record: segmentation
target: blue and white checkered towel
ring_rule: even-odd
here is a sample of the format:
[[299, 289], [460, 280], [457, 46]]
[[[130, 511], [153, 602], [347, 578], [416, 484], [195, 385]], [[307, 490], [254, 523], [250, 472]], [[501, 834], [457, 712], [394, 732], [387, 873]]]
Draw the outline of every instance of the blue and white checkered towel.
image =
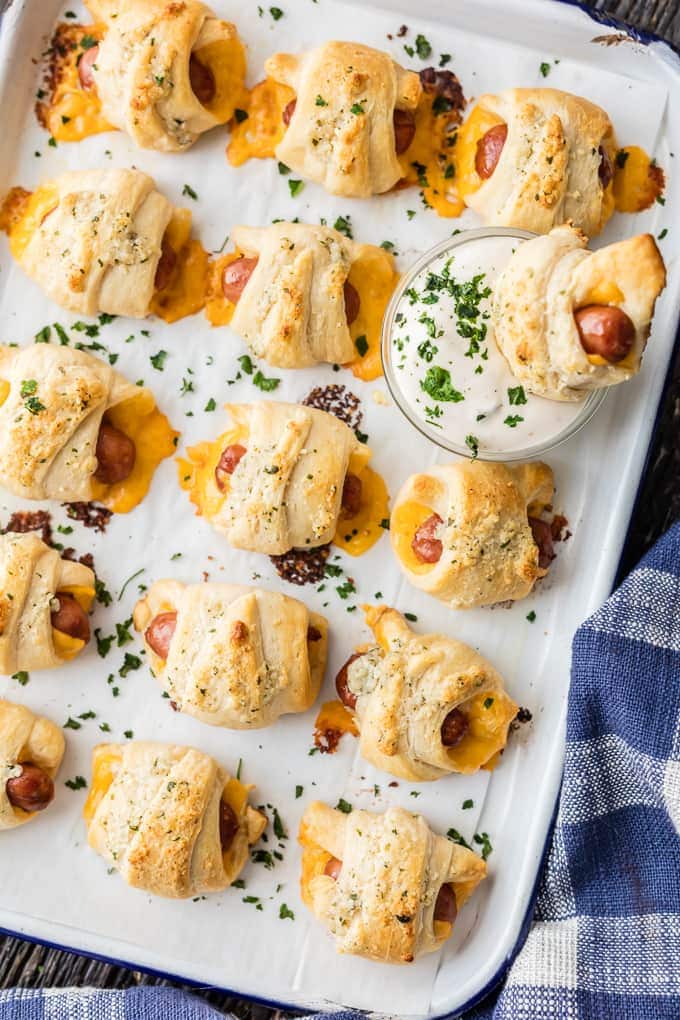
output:
[[[555, 830], [538, 900], [534, 924], [499, 993], [466, 1015], [468, 1020], [676, 1020], [680, 1017], [680, 657], [680, 522], [662, 539], [603, 607], [578, 630], [574, 642], [564, 778]], [[146, 987], [121, 991], [69, 990], [0, 992], [0, 1020], [217, 1020], [222, 1015], [201, 1000], [174, 989]], [[324, 1020], [354, 1020], [360, 1013], [326, 1014]]]

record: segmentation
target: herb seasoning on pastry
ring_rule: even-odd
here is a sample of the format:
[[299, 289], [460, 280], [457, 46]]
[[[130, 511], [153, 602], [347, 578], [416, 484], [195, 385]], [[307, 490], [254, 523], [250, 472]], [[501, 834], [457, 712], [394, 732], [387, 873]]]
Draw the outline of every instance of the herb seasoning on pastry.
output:
[[393, 256], [381, 248], [356, 243], [332, 228], [295, 223], [281, 222], [262, 228], [238, 226], [231, 231], [236, 250], [215, 262], [216, 292], [205, 308], [209, 318], [216, 324], [229, 322], [256, 355], [276, 367], [299, 368], [323, 362], [342, 364], [354, 361], [363, 378], [375, 378], [381, 370], [379, 353], [382, 318], [397, 279]]
[[[459, 196], [488, 224], [521, 228], [542, 234], [569, 219], [589, 236], [599, 234], [616, 208], [629, 211], [648, 207], [664, 187], [663, 173], [638, 149], [618, 150], [613, 127], [606, 112], [584, 98], [549, 88], [507, 90], [496, 95], [481, 95], [459, 133], [455, 150], [456, 186]], [[642, 175], [648, 183], [646, 196], [637, 179]], [[629, 191], [636, 190], [637, 200], [631, 203]], [[635, 156], [626, 170], [627, 155]]]
[[409, 963], [424, 954], [437, 951], [451, 935], [458, 911], [486, 875], [486, 864], [473, 851], [433, 832], [421, 815], [415, 815], [399, 807], [390, 807], [383, 815], [356, 809], [347, 814], [315, 801], [307, 807], [301, 821], [299, 838], [302, 848], [301, 896], [306, 905], [334, 936], [337, 951], [388, 963]]
[[78, 562], [62, 559], [58, 551], [48, 546], [34, 533], [19, 534], [9, 532], [0, 537], [0, 674], [10, 675], [20, 671], [31, 671], [59, 666], [79, 654], [90, 639], [89, 613], [95, 596], [95, 576], [90, 568]]
[[89, 845], [114, 867], [129, 885], [163, 897], [183, 898], [224, 890], [236, 880], [248, 859], [249, 847], [259, 839], [267, 824], [267, 817], [248, 803], [250, 788], [228, 774], [213, 758], [197, 749], [169, 744], [135, 741], [122, 745], [100, 744], [93, 751], [91, 784], [84, 810]]
[[3, 486], [23, 498], [36, 500], [99, 501], [116, 513], [128, 512], [145, 497], [158, 464], [174, 452], [178, 435], [157, 408], [152, 393], [129, 382], [106, 363], [84, 351], [42, 342], [23, 349], [0, 346], [0, 476]]
[[509, 727], [519, 708], [505, 692], [502, 676], [471, 647], [440, 634], [417, 635], [399, 612], [387, 607], [368, 607], [366, 617], [377, 643], [359, 650], [344, 664], [335, 681], [342, 704], [354, 712], [360, 735], [360, 753], [371, 764], [391, 774], [415, 782], [438, 779], [452, 772], [469, 773], [494, 766], [506, 743]]
[[470, 461], [432, 467], [407, 479], [396, 499], [390, 525], [392, 546], [402, 571], [411, 584], [458, 610], [524, 598], [529, 595], [536, 581], [545, 575], [554, 556], [550, 525], [543, 517], [553, 499], [553, 474], [548, 466], [540, 462], [512, 465]]
[[48, 297], [64, 308], [85, 316], [101, 313], [141, 318], [153, 312], [170, 322], [199, 310], [204, 305], [208, 261], [198, 241], [190, 240], [191, 212], [175, 208], [156, 188], [153, 179], [140, 171], [124, 169], [70, 171], [40, 185], [33, 193], [14, 187], [4, 200], [0, 214], [0, 228], [8, 233], [11, 253], [27, 275], [41, 287]]
[[186, 585], [169, 579], [153, 583], [134, 609], [134, 626], [143, 634], [151, 669], [175, 707], [205, 723], [236, 729], [264, 728], [284, 714], [307, 711], [318, 695], [325, 668], [327, 649], [327, 621], [297, 600], [282, 594], [238, 585], [210, 583]]
[[587, 249], [587, 239], [578, 229], [566, 225], [519, 245], [494, 287], [492, 315], [496, 342], [514, 376], [532, 392], [556, 400], [580, 401], [591, 390], [623, 382], [638, 373], [651, 326], [655, 303], [666, 282], [665, 266], [655, 241], [649, 234], [635, 236], [592, 252]]
[[311, 549], [335, 541], [352, 554], [359, 555], [372, 546], [382, 535], [381, 523], [387, 515], [387, 492], [381, 478], [367, 466], [372, 452], [356, 438], [354, 432], [334, 415], [303, 405], [264, 401], [245, 405], [227, 405], [235, 426], [215, 440], [187, 449], [188, 458], [179, 460], [179, 480], [198, 510], [234, 547], [277, 556], [293, 549]]
[[61, 729], [48, 719], [35, 714], [27, 707], [5, 700], [0, 700], [0, 830], [12, 829], [29, 821], [39, 812], [48, 807], [54, 797], [54, 780], [61, 764], [65, 748], [65, 740]]
[[86, 5], [95, 19], [94, 25], [59, 24], [48, 52], [48, 87], [37, 107], [38, 118], [57, 141], [74, 141], [115, 127], [127, 132], [139, 147], [167, 151], [184, 151], [203, 133], [230, 120], [242, 97], [246, 64], [245, 51], [234, 26], [216, 17], [208, 6], [194, 0], [89, 0]]

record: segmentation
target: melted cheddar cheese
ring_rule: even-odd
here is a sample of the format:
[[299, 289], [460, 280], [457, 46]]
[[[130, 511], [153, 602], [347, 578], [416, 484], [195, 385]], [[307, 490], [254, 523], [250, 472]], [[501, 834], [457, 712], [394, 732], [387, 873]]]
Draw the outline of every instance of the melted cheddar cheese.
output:
[[89, 826], [96, 812], [99, 805], [104, 798], [114, 780], [121, 762], [121, 752], [109, 746], [102, 746], [94, 748], [92, 763], [92, 774], [90, 791], [83, 807], [83, 815], [85, 822]]
[[39, 187], [33, 194], [18, 186], [10, 190], [3, 203], [0, 213], [0, 228], [8, 234], [11, 252], [15, 259], [19, 260], [34, 233], [46, 217], [58, 204], [58, 196], [54, 189], [47, 187]]
[[447, 749], [448, 756], [452, 764], [459, 770], [465, 772], [475, 771], [486, 764], [505, 746], [508, 727], [517, 714], [518, 707], [502, 690], [492, 694], [481, 692], [459, 707], [465, 715], [468, 722], [468, 731], [458, 745]]
[[0, 378], [0, 407], [4, 403], [8, 396], [11, 389], [11, 385], [7, 380]]
[[232, 166], [238, 167], [251, 158], [274, 158], [277, 145], [283, 137], [286, 127], [283, 121], [283, 111], [290, 101], [295, 98], [294, 90], [267, 77], [244, 96], [243, 109], [247, 117], [233, 125], [230, 142], [227, 148], [227, 157]]
[[416, 501], [406, 501], [397, 507], [392, 516], [390, 527], [394, 542], [396, 555], [405, 568], [416, 574], [428, 573], [436, 564], [424, 562], [418, 558], [412, 548], [412, 544], [417, 530], [433, 513], [432, 509]]
[[299, 841], [303, 848], [301, 858], [301, 871], [300, 886], [302, 899], [308, 908], [312, 909], [312, 900], [310, 890], [310, 885], [313, 878], [323, 875], [326, 866], [332, 858], [332, 854], [324, 850], [307, 835], [305, 829], [301, 827]]
[[224, 502], [228, 489], [228, 479], [224, 480], [224, 491], [219, 488], [216, 482], [215, 471], [223, 451], [232, 444], [247, 445], [248, 431], [243, 427], [236, 427], [220, 435], [214, 442], [204, 442], [188, 448], [186, 458], [177, 458], [179, 484], [182, 489], [188, 492], [190, 500], [196, 507], [196, 514], [204, 516], [209, 520], [218, 513]]
[[424, 91], [415, 112], [416, 133], [408, 149], [398, 157], [404, 174], [402, 186], [420, 185], [426, 204], [435, 210], [439, 216], [447, 218], [459, 216], [465, 207], [459, 195], [456, 180], [457, 175], [453, 160], [456, 144], [456, 130], [459, 119], [458, 111], [444, 109], [438, 112], [438, 103], [430, 93]]
[[190, 238], [191, 224], [191, 212], [185, 209], [177, 209], [174, 214], [165, 232], [164, 241], [175, 253], [176, 261], [170, 279], [164, 288], [155, 292], [150, 303], [149, 312], [158, 316], [168, 323], [172, 323], [182, 318], [200, 311], [205, 304], [208, 278], [208, 256], [199, 241]]
[[205, 307], [205, 315], [212, 326], [228, 325], [231, 321], [235, 310], [235, 304], [227, 299], [224, 295], [222, 287], [222, 278], [224, 271], [228, 265], [242, 257], [242, 253], [236, 250], [222, 255], [218, 259], [210, 261], [208, 270], [207, 289]]
[[385, 483], [380, 475], [367, 466], [360, 466], [354, 471], [351, 457], [348, 473], [356, 474], [362, 482], [361, 506], [357, 514], [351, 517], [345, 516], [341, 510], [333, 543], [353, 556], [360, 556], [371, 548], [380, 538], [384, 531], [382, 524], [389, 516], [389, 497]]
[[156, 406], [153, 396], [147, 390], [108, 409], [103, 419], [133, 440], [136, 448], [136, 458], [134, 467], [128, 478], [111, 486], [92, 480], [92, 499], [101, 503], [116, 513], [127, 513], [140, 503], [148, 491], [154, 474], [159, 464], [174, 453], [179, 433], [173, 430], [167, 418]]
[[662, 169], [653, 162], [643, 149], [637, 146], [628, 146], [617, 153], [612, 162], [614, 168], [613, 191], [614, 204], [617, 211], [632, 213], [639, 212], [651, 206], [664, 190], [665, 178]]
[[348, 733], [354, 736], [358, 736], [358, 730], [353, 713], [349, 711], [345, 705], [338, 700], [332, 700], [322, 704], [315, 722], [315, 731], [323, 736], [331, 731], [337, 732], [341, 735]]
[[369, 382], [382, 375], [381, 341], [382, 323], [387, 305], [399, 279], [399, 275], [395, 269], [393, 256], [384, 250], [367, 246], [351, 267], [348, 280], [358, 292], [360, 299], [359, 313], [350, 327], [350, 334], [356, 346], [358, 338], [363, 337], [367, 350], [347, 365], [356, 377]]
[[246, 59], [244, 46], [235, 32], [230, 39], [218, 39], [193, 51], [193, 56], [212, 73], [215, 86], [215, 92], [211, 100], [203, 105], [221, 123], [225, 123], [233, 117], [235, 109], [244, 101], [245, 95], [244, 81], [246, 72]]
[[483, 182], [476, 170], [475, 163], [478, 142], [491, 128], [503, 123], [502, 118], [480, 106], [475, 106], [460, 129], [455, 148], [455, 170], [456, 190], [460, 199], [464, 202], [469, 195], [477, 191]]
[[50, 49], [50, 76], [51, 90], [47, 98], [38, 103], [36, 110], [40, 122], [58, 142], [75, 142], [91, 135], [117, 129], [104, 118], [101, 112], [101, 103], [95, 87], [84, 89], [80, 81], [78, 70], [79, 61], [93, 40], [100, 41], [105, 33], [105, 26], [97, 24], [85, 26], [61, 23], [57, 27]]

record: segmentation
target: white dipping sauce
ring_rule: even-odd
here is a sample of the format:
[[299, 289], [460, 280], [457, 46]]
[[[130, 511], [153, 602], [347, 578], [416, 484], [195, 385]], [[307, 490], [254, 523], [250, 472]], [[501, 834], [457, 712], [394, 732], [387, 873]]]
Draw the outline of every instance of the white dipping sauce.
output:
[[447, 440], [483, 457], [485, 451], [501, 453], [544, 443], [559, 435], [583, 412], [583, 403], [547, 400], [527, 392], [510, 371], [495, 342], [490, 318], [491, 288], [522, 239], [499, 235], [473, 238], [441, 254], [420, 271], [403, 294], [395, 310], [390, 339], [390, 358], [393, 378], [411, 415], [445, 436]]

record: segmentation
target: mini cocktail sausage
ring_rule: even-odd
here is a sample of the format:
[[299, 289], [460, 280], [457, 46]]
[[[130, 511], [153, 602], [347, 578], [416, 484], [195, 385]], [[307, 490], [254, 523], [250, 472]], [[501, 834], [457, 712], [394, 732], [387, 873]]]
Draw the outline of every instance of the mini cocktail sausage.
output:
[[345, 477], [342, 494], [342, 506], [343, 514], [350, 517], [355, 516], [359, 511], [361, 507], [362, 490], [363, 486], [360, 478], [353, 474], [349, 473]]
[[443, 524], [443, 520], [438, 514], [434, 513], [421, 524], [415, 533], [411, 546], [417, 558], [426, 563], [435, 563], [440, 560], [443, 550], [443, 543], [435, 537], [437, 529]]
[[603, 189], [607, 188], [614, 176], [614, 170], [608, 153], [603, 146], [599, 146], [600, 161], [598, 169], [598, 175]]
[[70, 593], [57, 592], [55, 596], [59, 603], [59, 609], [51, 611], [51, 624], [56, 630], [87, 643], [90, 638], [90, 627], [87, 615], [75, 598]]
[[508, 129], [506, 124], [498, 124], [487, 131], [478, 141], [475, 156], [475, 168], [479, 178], [486, 179], [491, 177], [498, 163], [507, 137]]
[[96, 480], [104, 484], [111, 485], [121, 482], [128, 478], [134, 467], [136, 459], [136, 448], [132, 439], [110, 424], [103, 422], [100, 427], [96, 449], [96, 454], [98, 466], [94, 476]]
[[245, 447], [237, 443], [231, 444], [223, 450], [218, 463], [215, 469], [215, 478], [217, 486], [221, 491], [225, 491], [227, 480], [227, 476], [231, 476], [236, 469], [240, 461], [247, 451]]
[[635, 327], [628, 315], [621, 309], [616, 306], [604, 305], [589, 305], [577, 310], [574, 315], [582, 347], [589, 355], [598, 355], [607, 361], [615, 363], [624, 359], [631, 350], [635, 340]]
[[223, 271], [222, 280], [222, 290], [226, 299], [234, 304], [237, 303], [256, 266], [258, 261], [257, 257], [251, 258], [243, 256], [228, 264]]
[[216, 89], [214, 76], [211, 70], [203, 64], [192, 53], [189, 63], [189, 77], [192, 90], [198, 101], [204, 105], [208, 104], [214, 97]]
[[324, 868], [324, 874], [336, 880], [337, 880], [342, 869], [342, 861], [334, 857], [331, 857]]
[[161, 659], [166, 660], [169, 652], [169, 648], [176, 628], [177, 620], [177, 612], [169, 611], [157, 615], [146, 630], [144, 636], [147, 643], [151, 648]]
[[225, 801], [221, 799], [220, 806], [220, 815], [219, 820], [220, 838], [223, 854], [229, 850], [238, 831], [239, 827], [238, 820], [234, 811], [230, 805]]
[[91, 90], [95, 84], [93, 72], [93, 66], [96, 62], [98, 56], [99, 46], [95, 45], [85, 51], [78, 62], [78, 75], [80, 83], [83, 89], [87, 90]]
[[361, 302], [359, 294], [354, 286], [347, 280], [344, 285], [344, 298], [346, 319], [349, 326], [356, 320], [359, 313]]
[[282, 119], [285, 125], [288, 126], [293, 115], [295, 111], [296, 107], [297, 100], [293, 99], [287, 104], [282, 113]]
[[441, 739], [444, 746], [449, 747], [455, 747], [460, 743], [467, 733], [469, 728], [469, 721], [459, 708], [455, 708], [448, 713], [443, 722], [441, 728]]
[[47, 773], [37, 766], [30, 763], [25, 763], [20, 766], [22, 771], [20, 775], [10, 778], [6, 784], [7, 797], [12, 805], [27, 812], [36, 812], [45, 809], [54, 798], [54, 786], [53, 781]]
[[355, 653], [350, 656], [336, 676], [335, 684], [339, 699], [346, 707], [352, 710], [356, 708], [357, 695], [352, 692], [348, 685], [348, 668], [352, 662], [361, 657], [361, 653]]
[[450, 884], [443, 884], [440, 889], [435, 905], [434, 914], [434, 919], [447, 922], [451, 924], [455, 921], [457, 914], [457, 906], [455, 894]]
[[416, 130], [416, 124], [414, 114], [409, 110], [394, 109], [393, 120], [395, 139], [395, 151], [397, 155], [403, 154], [410, 146], [414, 138]]
[[170, 281], [177, 262], [177, 255], [173, 248], [163, 238], [161, 249], [161, 255], [156, 270], [154, 281], [154, 286], [156, 290], [162, 290], [168, 285]]

